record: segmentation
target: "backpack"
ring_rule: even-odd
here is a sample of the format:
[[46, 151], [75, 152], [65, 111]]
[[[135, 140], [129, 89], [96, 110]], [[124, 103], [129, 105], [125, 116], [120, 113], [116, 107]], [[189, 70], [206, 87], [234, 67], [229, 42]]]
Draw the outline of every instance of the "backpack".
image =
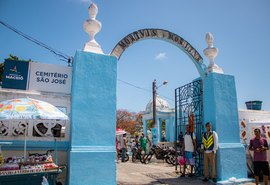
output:
[[190, 135], [193, 142], [193, 132], [190, 132], [191, 135]]
[[195, 132], [190, 132], [191, 136], [190, 134], [192, 141], [194, 147], [195, 145], [193, 137], [193, 133]]

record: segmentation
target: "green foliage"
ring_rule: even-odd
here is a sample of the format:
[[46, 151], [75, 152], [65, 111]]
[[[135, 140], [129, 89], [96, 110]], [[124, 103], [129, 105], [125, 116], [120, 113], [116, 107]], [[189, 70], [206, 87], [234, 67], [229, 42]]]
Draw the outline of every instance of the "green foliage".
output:
[[5, 62], [7, 60], [11, 61], [11, 60], [23, 62], [33, 62], [31, 59], [27, 60], [23, 60], [18, 58], [17, 56], [10, 54], [8, 58], [5, 59]]
[[136, 134], [141, 130], [142, 126], [142, 115], [143, 114], [139, 113], [130, 112], [124, 109], [120, 109], [118, 110], [117, 111], [116, 118], [116, 122], [117, 128], [119, 128], [123, 129], [128, 132], [132, 135]]
[[147, 130], [151, 130], [149, 129], [154, 128], [155, 124], [154, 126], [154, 121], [152, 120], [148, 120], [147, 123]]
[[10, 54], [8, 58], [4, 60], [17, 60], [18, 62], [19, 58], [17, 56]]
[[164, 131], [165, 133], [166, 129], [166, 124], [165, 120], [162, 120], [162, 131]]
[[2, 82], [2, 77], [4, 69], [4, 63], [0, 63], [0, 82]]

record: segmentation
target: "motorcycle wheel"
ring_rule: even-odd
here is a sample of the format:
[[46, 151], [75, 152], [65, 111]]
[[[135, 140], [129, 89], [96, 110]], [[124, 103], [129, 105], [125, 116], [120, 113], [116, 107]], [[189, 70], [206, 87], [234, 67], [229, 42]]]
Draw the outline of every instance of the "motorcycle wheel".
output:
[[169, 160], [171, 163], [171, 164], [175, 166], [177, 164], [176, 157], [173, 155], [171, 155], [169, 159]]
[[168, 155], [165, 159], [166, 163], [168, 164], [172, 164]]
[[139, 158], [141, 163], [144, 163], [144, 160], [142, 155], [140, 155]]
[[136, 162], [136, 156], [133, 152], [132, 157], [132, 162]]
[[145, 156], [144, 159], [144, 163], [147, 164], [149, 163], [152, 157], [152, 155], [149, 155], [149, 154]]
[[125, 156], [125, 162], [129, 161], [129, 155], [127, 153]]

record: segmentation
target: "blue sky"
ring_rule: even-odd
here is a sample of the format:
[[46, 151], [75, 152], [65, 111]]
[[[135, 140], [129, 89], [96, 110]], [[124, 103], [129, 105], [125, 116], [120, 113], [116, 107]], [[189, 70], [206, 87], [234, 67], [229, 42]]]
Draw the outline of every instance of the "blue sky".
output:
[[[205, 32], [211, 32], [215, 38], [214, 45], [220, 50], [215, 62], [228, 74], [235, 76], [239, 108], [245, 108], [244, 101], [257, 100], [263, 100], [263, 110], [270, 110], [270, 87], [269, 83], [270, 75], [269, 45], [270, 41], [270, 0], [240, 0], [236, 1], [196, 0], [183, 1], [179, 0], [138, 0], [134, 1], [120, 0], [96, 0], [99, 10], [97, 18], [102, 24], [102, 30], [96, 36], [96, 40], [102, 47], [105, 54], [109, 54], [116, 44], [124, 37], [130, 33], [145, 28], [158, 28], [168, 30], [177, 34], [186, 40], [203, 56], [205, 64], [208, 65], [208, 60], [203, 55], [203, 50], [208, 46], [205, 42]], [[126, 50], [118, 62], [118, 79], [135, 85], [146, 90], [139, 89], [128, 85], [120, 81], [117, 82], [117, 107], [133, 111], [139, 111], [144, 110], [146, 105], [152, 97], [151, 90], [152, 82], [155, 78], [160, 85], [165, 79], [170, 83], [157, 89], [159, 94], [169, 98], [168, 102], [173, 108], [174, 89], [187, 83], [200, 76], [194, 65], [184, 52], [168, 42], [157, 40], [144, 40], [135, 43]], [[0, 20], [68, 55], [73, 56], [77, 50], [81, 50], [88, 37], [82, 27], [83, 23], [88, 17], [87, 9], [91, 1], [83, 0], [0, 0]], [[23, 59], [30, 59], [41, 62], [62, 65], [67, 65], [50, 52], [32, 43], [0, 25], [0, 62], [11, 53]]]

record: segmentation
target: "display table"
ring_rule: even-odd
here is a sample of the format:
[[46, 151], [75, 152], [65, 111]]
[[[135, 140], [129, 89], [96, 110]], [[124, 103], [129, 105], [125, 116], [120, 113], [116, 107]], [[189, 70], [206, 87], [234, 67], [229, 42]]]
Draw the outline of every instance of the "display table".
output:
[[34, 170], [14, 170], [4, 171], [0, 171], [0, 185], [40, 185], [43, 179], [43, 177], [44, 175], [47, 179], [50, 185], [55, 185], [57, 176], [62, 172], [61, 168], [57, 168], [55, 169], [46, 170], [42, 169], [33, 171]]
[[13, 143], [9, 142], [0, 142], [0, 185], [41, 185], [43, 180], [43, 176], [45, 176], [49, 184], [50, 185], [56, 185], [56, 181], [57, 177], [62, 171], [64, 167], [60, 167], [53, 162], [51, 154], [47, 153], [50, 151], [48, 151], [44, 154], [35, 153], [31, 155], [29, 154], [28, 158], [15, 156], [11, 157], [6, 157], [4, 158], [1, 152], [1, 145], [9, 145]]

